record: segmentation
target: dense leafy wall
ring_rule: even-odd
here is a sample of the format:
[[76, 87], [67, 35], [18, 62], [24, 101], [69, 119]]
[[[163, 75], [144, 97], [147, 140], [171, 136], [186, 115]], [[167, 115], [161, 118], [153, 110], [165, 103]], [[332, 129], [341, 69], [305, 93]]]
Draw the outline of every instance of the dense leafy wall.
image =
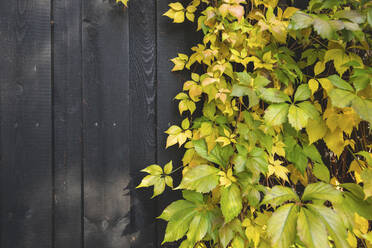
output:
[[183, 90], [175, 97], [179, 102], [179, 111], [184, 119], [180, 125], [173, 125], [167, 131], [167, 147], [176, 145], [185, 147], [182, 167], [173, 170], [172, 161], [162, 167], [158, 165], [150, 165], [142, 171], [148, 173], [138, 187], [154, 186], [154, 197], [162, 193], [166, 186], [173, 188], [172, 174], [182, 168], [182, 181], [174, 190], [182, 190], [183, 198], [170, 204], [159, 218], [168, 222], [164, 242], [182, 240], [180, 248], [205, 247], [274, 247], [278, 248], [299, 247], [372, 247], [372, 234], [369, 223], [372, 218], [372, 165], [370, 125], [372, 121], [372, 63], [370, 47], [372, 43], [372, 2], [360, 0], [311, 0], [307, 9], [301, 11], [282, 1], [264, 0], [193, 0], [188, 3], [173, 2], [165, 15], [177, 23], [188, 21], [197, 23], [197, 30], [204, 33], [203, 42], [191, 48], [191, 55], [181, 54], [172, 59], [174, 66], [173, 71], [190, 70], [190, 80], [184, 83]]

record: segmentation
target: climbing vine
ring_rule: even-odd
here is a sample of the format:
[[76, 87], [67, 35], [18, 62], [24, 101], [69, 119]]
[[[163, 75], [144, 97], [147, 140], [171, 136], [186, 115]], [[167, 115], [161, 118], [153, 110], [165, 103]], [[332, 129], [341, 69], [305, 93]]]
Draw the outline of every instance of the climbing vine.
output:
[[[180, 240], [180, 248], [207, 247], [225, 248], [272, 247], [278, 248], [299, 247], [317, 248], [372, 247], [372, 235], [370, 224], [372, 217], [372, 145], [370, 125], [372, 121], [372, 2], [364, 0], [311, 0], [306, 10], [299, 10], [289, 1], [267, 0], [192, 0], [186, 3], [176, 2], [169, 4], [169, 10], [164, 14], [176, 23], [188, 21], [196, 23], [197, 31], [204, 35], [201, 43], [192, 47], [189, 55], [181, 53], [171, 60], [174, 64], [172, 71], [190, 71], [190, 79], [183, 84], [183, 91], [176, 95], [182, 124], [169, 127], [166, 147], [177, 145], [185, 148], [182, 167], [174, 169], [171, 161], [164, 166], [150, 165], [141, 171], [147, 173], [138, 187], [154, 187], [154, 197], [162, 193], [166, 186], [182, 191], [183, 198], [172, 203], [165, 209], [159, 218], [168, 222], [163, 243]], [[173, 187], [172, 173], [182, 169], [182, 179], [178, 187]], [[116, 0], [127, 5], [127, 0]]]

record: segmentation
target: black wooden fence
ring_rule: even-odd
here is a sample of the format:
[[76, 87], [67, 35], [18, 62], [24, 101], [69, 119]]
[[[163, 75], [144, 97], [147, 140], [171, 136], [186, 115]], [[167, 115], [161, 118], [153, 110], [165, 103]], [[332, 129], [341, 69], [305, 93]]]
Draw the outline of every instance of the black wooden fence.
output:
[[152, 163], [164, 164], [170, 160], [180, 161], [180, 154], [174, 149], [165, 150], [165, 136], [163, 132], [178, 118], [177, 104], [171, 100], [181, 88], [185, 75], [171, 73], [172, 64], [169, 60], [180, 52], [188, 50], [195, 41], [193, 25], [175, 25], [167, 18], [162, 16], [171, 1], [131, 0], [129, 11], [117, 6], [114, 1], [100, 0], [0, 0], [0, 84], [1, 100], [0, 104], [1, 124], [0, 138], [1, 142], [0, 248], [95, 248], [160, 247], [164, 224], [154, 219], [171, 199], [171, 193], [152, 201], [150, 190], [134, 190], [142, 176], [139, 170]]
[[151, 201], [151, 190], [134, 190], [142, 176], [139, 170], [152, 163], [164, 164], [172, 159], [178, 167], [181, 155], [175, 148], [165, 150], [165, 136], [163, 132], [173, 123], [179, 121], [177, 104], [171, 100], [181, 88], [188, 75], [171, 73], [172, 64], [169, 60], [181, 52], [187, 52], [198, 38], [194, 31], [196, 26], [189, 24], [172, 24], [168, 18], [162, 16], [171, 0], [131, 0], [129, 11], [117, 6], [114, 1], [102, 0], [0, 0], [0, 153], [1, 157], [0, 178], [0, 248], [147, 248], [159, 247], [163, 237], [164, 223], [154, 219], [175, 196], [172, 192]]

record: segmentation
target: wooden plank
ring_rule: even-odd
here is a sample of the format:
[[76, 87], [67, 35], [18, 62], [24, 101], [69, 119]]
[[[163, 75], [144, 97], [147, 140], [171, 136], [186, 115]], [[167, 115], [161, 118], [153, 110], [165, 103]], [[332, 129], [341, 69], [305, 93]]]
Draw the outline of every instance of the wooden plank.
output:
[[54, 87], [53, 91], [54, 97], [54, 146], [55, 150], [54, 155], [54, 229], [55, 233], [54, 242], [54, 248], [81, 248], [82, 242], [82, 197], [81, 193], [82, 173], [82, 145], [81, 140], [82, 136], [81, 123], [82, 115], [81, 96], [82, 92], [81, 57], [81, 0], [59, 0], [54, 2], [53, 8], [54, 24]]
[[0, 247], [5, 248], [52, 248], [52, 132], [51, 109], [51, 53], [50, 0], [40, 0], [38, 1], [0, 1], [0, 64], [1, 68], [0, 79], [1, 102], [0, 106], [1, 116], [1, 152], [0, 183], [1, 206], [0, 221], [1, 239]]
[[[157, 117], [158, 163], [162, 165], [173, 159], [174, 168], [178, 167], [182, 165], [181, 159], [183, 154], [181, 150], [174, 146], [165, 150], [166, 138], [164, 131], [174, 124], [180, 125], [181, 119], [178, 110], [178, 101], [173, 100], [176, 94], [182, 90], [183, 83], [190, 78], [190, 74], [186, 72], [182, 72], [172, 73], [171, 71], [173, 64], [170, 59], [176, 57], [178, 52], [190, 54], [190, 48], [197, 43], [199, 36], [195, 31], [196, 29], [195, 25], [187, 21], [183, 24], [178, 24], [172, 23], [172, 20], [162, 15], [169, 9], [168, 4], [175, 1], [169, 0], [157, 1], [157, 79], [158, 83], [157, 88]], [[159, 197], [158, 215], [171, 202], [181, 197], [180, 193], [168, 190], [166, 194]], [[165, 229], [165, 222], [160, 222], [158, 229], [158, 243], [159, 247], [164, 237]], [[179, 247], [171, 244], [162, 246], [163, 247]], [[175, 182], [176, 186], [179, 183]]]
[[129, 237], [122, 234], [129, 222], [130, 197], [125, 195], [123, 189], [129, 185], [129, 123], [128, 119], [129, 113], [128, 105], [129, 101], [129, 52], [128, 19], [127, 12], [123, 13], [123, 9], [116, 6], [113, 1], [93, 0], [83, 0], [82, 42], [83, 46], [83, 102], [84, 130], [83, 134], [84, 150], [84, 248], [123, 248], [130, 247]]
[[156, 199], [150, 199], [152, 194], [151, 190], [135, 189], [145, 174], [140, 172], [145, 166], [156, 163], [156, 31], [155, 0], [136, 0], [130, 2], [129, 6], [130, 40], [130, 128], [130, 165], [131, 185], [130, 189], [131, 205], [130, 214], [131, 222], [130, 227], [126, 230], [126, 234], [131, 235], [132, 248], [154, 248], [156, 241]]

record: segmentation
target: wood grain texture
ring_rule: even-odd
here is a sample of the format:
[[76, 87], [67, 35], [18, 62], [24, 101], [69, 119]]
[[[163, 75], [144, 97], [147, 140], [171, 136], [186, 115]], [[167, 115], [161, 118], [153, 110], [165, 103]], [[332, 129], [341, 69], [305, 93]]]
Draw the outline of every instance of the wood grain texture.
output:
[[130, 175], [131, 179], [130, 190], [131, 203], [130, 216], [131, 223], [129, 227], [126, 231], [131, 236], [132, 248], [151, 248], [155, 247], [156, 239], [156, 199], [150, 199], [152, 194], [151, 189], [135, 189], [145, 174], [139, 171], [146, 166], [156, 162], [156, 31], [155, 0], [137, 0], [129, 3], [130, 58], [130, 101], [129, 105], [130, 111]]
[[54, 85], [53, 89], [54, 109], [54, 186], [54, 248], [81, 248], [82, 242], [82, 197], [81, 193], [82, 177], [82, 101], [81, 96], [82, 92], [81, 55], [81, 0], [55, 0], [53, 5], [54, 27], [54, 54]]
[[123, 233], [130, 220], [127, 216], [129, 211], [130, 197], [124, 194], [123, 189], [129, 185], [129, 85], [129, 44], [127, 12], [115, 5], [112, 1], [96, 0], [83, 0], [82, 35], [83, 43], [83, 101], [84, 131], [83, 135], [84, 155], [84, 248], [123, 248], [130, 247], [129, 238]]
[[[184, 82], [190, 78], [189, 72], [170, 72], [174, 64], [169, 60], [177, 56], [178, 53], [183, 53], [190, 54], [190, 48], [198, 42], [199, 36], [196, 32], [196, 24], [187, 21], [182, 24], [178, 24], [172, 23], [172, 20], [162, 15], [169, 9], [168, 4], [175, 1], [168, 0], [157, 1], [157, 83], [157, 141], [158, 163], [162, 165], [173, 159], [174, 168], [178, 167], [182, 165], [181, 159], [183, 154], [181, 150], [174, 146], [165, 150], [166, 136], [165, 132], [171, 125], [175, 124], [180, 125], [182, 119], [181, 118], [178, 111], [178, 101], [173, 100], [177, 93], [181, 91]], [[160, 196], [159, 201], [158, 214], [160, 215], [163, 209], [173, 201], [181, 198], [180, 193], [168, 190], [167, 193]], [[158, 222], [158, 247], [164, 238], [165, 228], [165, 222]], [[161, 247], [179, 247], [173, 244], [166, 244]], [[176, 179], [175, 186], [179, 183]]]
[[51, 108], [51, 57], [50, 6], [50, 0], [0, 1], [0, 61], [1, 69], [0, 78], [1, 102], [0, 106], [1, 116], [1, 165], [0, 169], [1, 195], [1, 244], [1, 248], [52, 248], [52, 131]]

